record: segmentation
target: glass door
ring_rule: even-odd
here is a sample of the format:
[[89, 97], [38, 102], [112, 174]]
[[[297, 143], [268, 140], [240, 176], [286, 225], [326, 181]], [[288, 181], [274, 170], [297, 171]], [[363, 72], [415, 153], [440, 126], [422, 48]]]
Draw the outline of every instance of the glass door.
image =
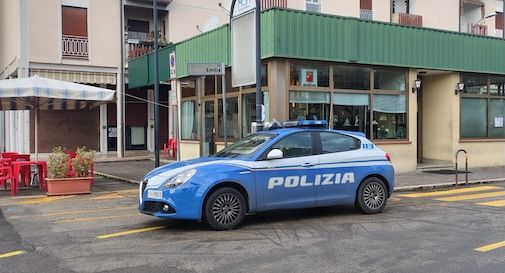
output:
[[215, 120], [215, 104], [213, 100], [211, 101], [203, 101], [203, 109], [202, 128], [201, 147], [201, 155], [206, 156], [214, 154], [216, 151], [215, 143], [216, 139]]

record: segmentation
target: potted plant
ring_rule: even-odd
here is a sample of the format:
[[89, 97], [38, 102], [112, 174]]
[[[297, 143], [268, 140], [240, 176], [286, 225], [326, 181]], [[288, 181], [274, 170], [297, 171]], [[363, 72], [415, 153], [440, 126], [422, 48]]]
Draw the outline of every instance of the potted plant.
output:
[[90, 190], [93, 179], [90, 169], [91, 170], [95, 155], [95, 151], [93, 150], [85, 149], [87, 147], [77, 148], [74, 159], [72, 158], [60, 147], [55, 147], [48, 158], [48, 178], [46, 178], [47, 190], [47, 195], [60, 195], [79, 194], [90, 193]]

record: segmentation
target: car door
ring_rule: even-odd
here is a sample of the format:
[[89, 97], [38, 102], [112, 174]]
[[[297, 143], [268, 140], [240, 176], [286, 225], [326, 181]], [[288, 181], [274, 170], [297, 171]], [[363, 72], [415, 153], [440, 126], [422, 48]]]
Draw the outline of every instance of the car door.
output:
[[363, 158], [359, 151], [361, 144], [360, 140], [350, 136], [341, 134], [334, 132], [319, 132], [320, 143], [319, 168], [320, 181], [317, 190], [317, 205], [322, 206], [348, 203], [353, 201], [355, 196], [358, 185], [362, 178], [359, 174], [362, 174], [366, 164], [362, 163]]
[[[263, 157], [258, 160], [255, 164], [257, 189], [262, 192], [263, 200], [258, 203], [258, 209], [262, 210], [286, 208], [295, 208], [316, 206], [316, 192], [315, 187], [311, 184], [317, 171], [318, 159], [315, 148], [315, 141], [317, 132], [304, 131], [288, 135], [274, 144], [268, 149]], [[265, 155], [273, 149], [280, 149], [283, 153], [283, 158], [268, 160]]]

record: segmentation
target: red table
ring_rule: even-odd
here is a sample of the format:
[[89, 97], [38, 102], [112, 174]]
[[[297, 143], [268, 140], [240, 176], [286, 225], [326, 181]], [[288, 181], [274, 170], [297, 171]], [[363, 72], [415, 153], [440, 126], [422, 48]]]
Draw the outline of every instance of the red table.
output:
[[37, 165], [38, 169], [39, 181], [39, 186], [42, 190], [43, 185], [46, 190], [45, 179], [46, 177], [47, 179], [47, 165], [46, 161], [12, 161], [11, 164], [13, 168], [13, 180], [11, 184], [11, 193], [16, 194], [18, 190], [18, 181], [20, 173], [24, 166], [29, 168], [32, 165]]

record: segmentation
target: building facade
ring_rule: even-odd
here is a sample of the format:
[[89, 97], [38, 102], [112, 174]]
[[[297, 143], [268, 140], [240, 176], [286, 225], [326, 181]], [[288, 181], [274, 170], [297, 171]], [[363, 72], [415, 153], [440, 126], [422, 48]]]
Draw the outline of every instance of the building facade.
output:
[[[398, 172], [412, 171], [426, 162], [451, 167], [455, 162], [455, 153], [460, 149], [468, 150], [471, 167], [505, 165], [505, 129], [503, 125], [505, 114], [505, 43], [500, 23], [503, 3], [499, 1], [385, 1], [384, 5], [379, 5], [379, 1], [351, 1], [344, 7], [339, 7], [332, 1], [278, 1], [274, 4], [282, 8], [267, 8], [262, 14], [262, 87], [268, 120], [326, 119], [331, 128], [363, 132], [378, 145], [389, 153]], [[185, 159], [209, 154], [223, 147], [223, 118], [227, 120], [227, 134], [232, 141], [250, 133], [255, 116], [254, 86], [232, 88], [229, 68], [226, 75], [227, 109], [223, 117], [220, 77], [188, 77], [187, 64], [198, 62], [219, 62], [230, 63], [230, 35], [228, 26], [224, 26], [163, 48], [160, 53], [160, 62], [164, 62], [172, 51], [177, 57], [176, 83], [178, 98], [178, 122], [181, 158]], [[138, 87], [150, 85], [149, 71], [150, 59], [146, 57], [130, 61], [130, 86]], [[469, 5], [478, 7], [480, 17], [470, 18]], [[163, 72], [169, 69], [168, 64], [160, 67]], [[162, 80], [171, 80], [167, 72]]]

